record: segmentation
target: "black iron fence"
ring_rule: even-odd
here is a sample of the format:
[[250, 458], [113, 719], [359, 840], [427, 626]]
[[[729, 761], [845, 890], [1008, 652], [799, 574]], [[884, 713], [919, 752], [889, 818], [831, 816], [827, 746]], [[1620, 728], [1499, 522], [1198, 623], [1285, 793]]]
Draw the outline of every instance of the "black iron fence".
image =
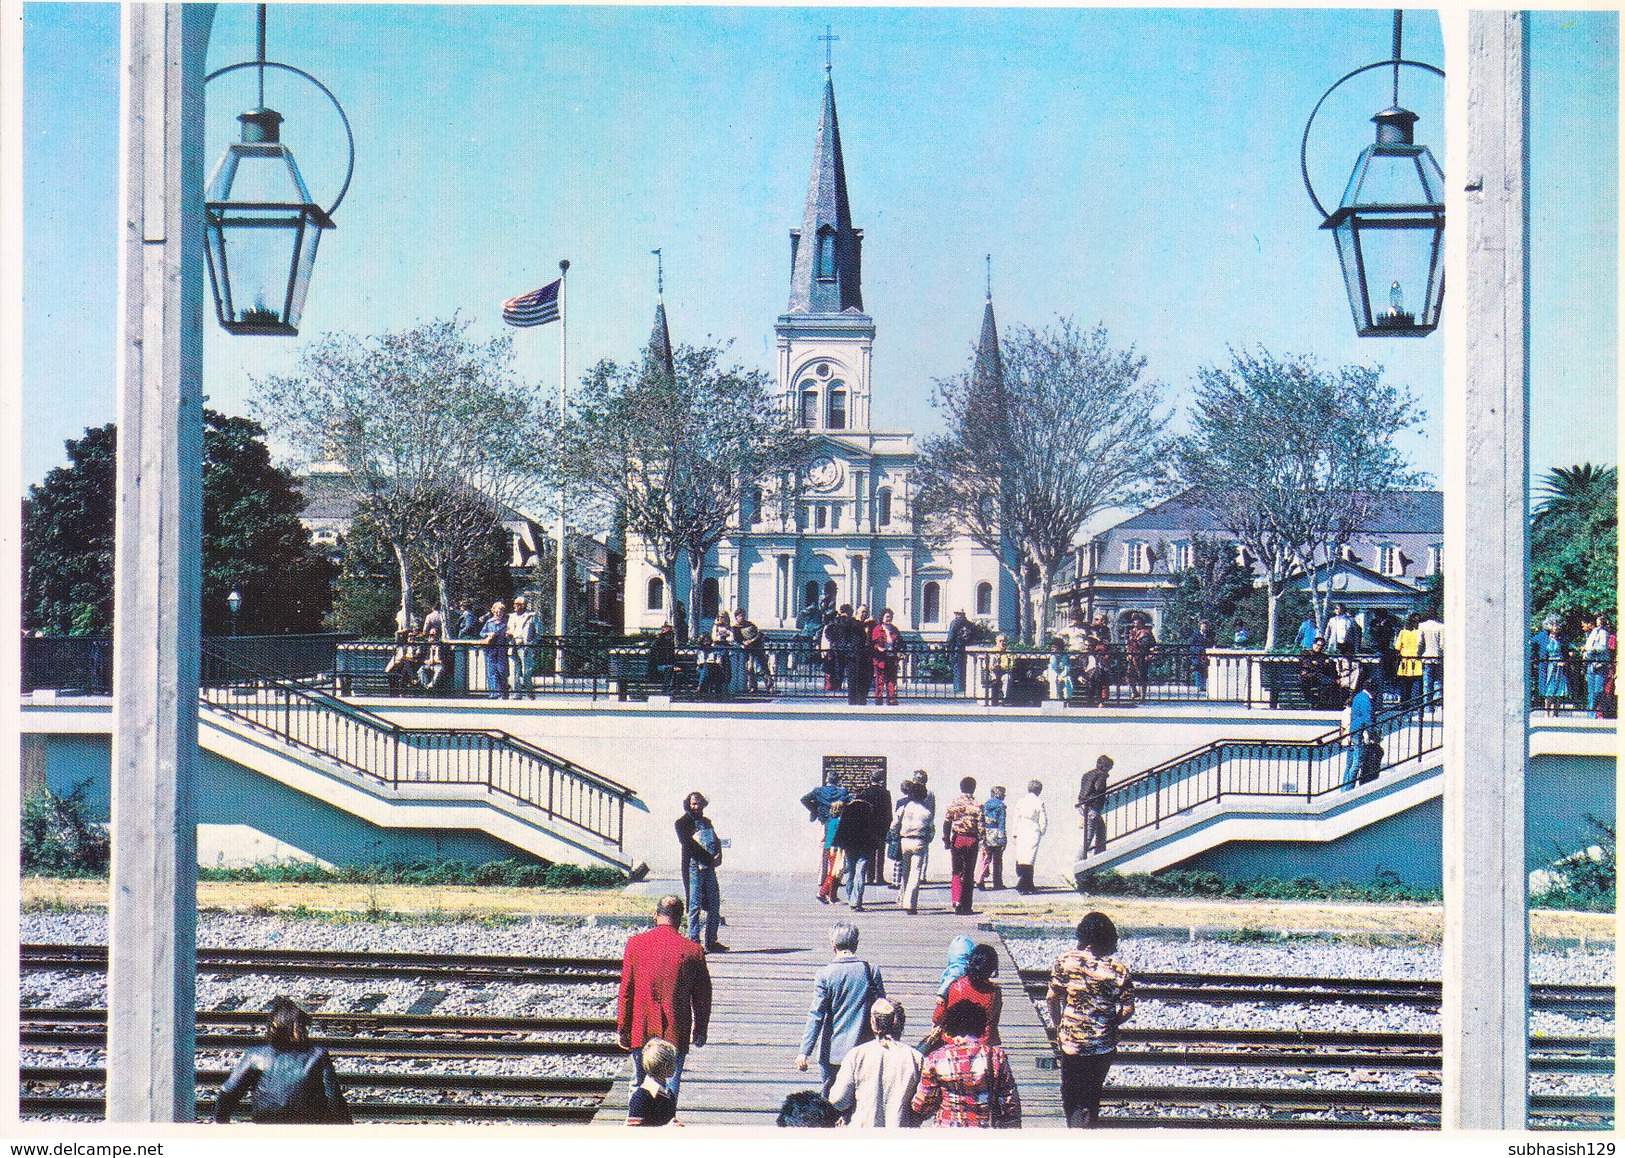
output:
[[[534, 644], [488, 648], [479, 640], [397, 643], [322, 635], [213, 637], [205, 643], [215, 654], [349, 696], [427, 695], [531, 698], [552, 693], [637, 699], [667, 693], [680, 700], [851, 700], [855, 675], [869, 703], [886, 671], [877, 672], [872, 657], [829, 653], [799, 636], [764, 638], [759, 647], [717, 647], [709, 672], [694, 646], [679, 647], [669, 662], [655, 663], [649, 639], [598, 635], [547, 637]], [[1348, 692], [1334, 680], [1307, 675], [1297, 655], [1161, 644], [1142, 656], [1117, 643], [1096, 654], [999, 653], [985, 647], [958, 651], [910, 638], [894, 662], [897, 700], [974, 701], [1017, 707], [1061, 700], [1081, 707], [1152, 703], [1214, 703], [1262, 708], [1342, 710]], [[104, 695], [111, 693], [112, 643], [106, 638], [23, 637], [21, 691], [50, 689], [69, 694]], [[1574, 653], [1529, 661], [1530, 708], [1541, 713], [1615, 715], [1611, 668]], [[1421, 674], [1401, 680], [1392, 657], [1360, 656], [1363, 680], [1382, 706], [1396, 706], [1404, 695], [1429, 694], [1441, 685], [1439, 660], [1418, 660]]]
[[625, 807], [635, 796], [634, 790], [497, 729], [408, 728], [264, 667], [242, 663], [212, 642], [202, 650], [202, 701], [206, 708], [249, 725], [289, 745], [396, 788], [411, 785], [471, 785], [539, 809], [551, 820], [588, 834], [613, 846], [617, 853], [623, 848]]
[[[1101, 811], [1108, 843], [1164, 823], [1198, 807], [1231, 796], [1297, 798], [1307, 800], [1345, 790], [1442, 747], [1441, 693], [1437, 690], [1378, 716], [1360, 738], [1343, 728], [1306, 741], [1217, 741], [1114, 784], [1108, 791]], [[1366, 751], [1375, 744], [1381, 752]]]

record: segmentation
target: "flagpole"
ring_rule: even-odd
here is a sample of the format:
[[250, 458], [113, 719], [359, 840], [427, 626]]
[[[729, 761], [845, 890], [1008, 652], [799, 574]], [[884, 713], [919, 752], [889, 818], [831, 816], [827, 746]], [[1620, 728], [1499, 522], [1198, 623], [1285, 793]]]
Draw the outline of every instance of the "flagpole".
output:
[[[565, 486], [561, 475], [558, 497], [558, 514], [555, 528], [557, 539], [554, 634], [561, 643], [566, 631], [566, 563]], [[561, 426], [566, 417], [567, 395], [567, 272], [570, 264], [568, 260], [561, 260], [558, 265], [561, 273], [559, 299], [560, 323], [559, 419]], [[555, 672], [561, 676], [564, 672], [564, 654], [561, 646], [555, 646]]]

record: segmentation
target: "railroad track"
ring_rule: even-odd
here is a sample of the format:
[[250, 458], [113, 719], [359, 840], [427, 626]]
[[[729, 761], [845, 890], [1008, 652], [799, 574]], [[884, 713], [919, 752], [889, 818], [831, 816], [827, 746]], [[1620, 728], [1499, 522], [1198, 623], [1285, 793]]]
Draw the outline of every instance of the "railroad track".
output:
[[[619, 981], [620, 961], [614, 958], [551, 958], [262, 949], [198, 948], [198, 972], [219, 976], [254, 974], [293, 975], [317, 978], [455, 980], [467, 983], [548, 984], [605, 984]], [[1442, 984], [1436, 980], [1242, 976], [1147, 972], [1136, 976], [1136, 993], [1142, 1000], [1287, 1003], [1438, 1007], [1442, 998]], [[95, 972], [106, 970], [106, 947], [93, 945], [23, 945], [20, 956], [23, 971]], [[1615, 990], [1606, 986], [1531, 985], [1531, 1008], [1612, 1015]], [[1045, 970], [1021, 970], [1020, 981], [1030, 996], [1041, 998], [1049, 976]]]
[[[611, 1018], [455, 1016], [314, 1010], [313, 1034], [338, 1060], [357, 1121], [444, 1121], [588, 1122], [612, 1083], [600, 1078], [426, 1072], [382, 1073], [352, 1068], [358, 1060], [460, 1061], [548, 1056], [590, 1059], [620, 1056]], [[1113, 1084], [1104, 1093], [1112, 1126], [1427, 1128], [1438, 1123], [1439, 1095], [1431, 1091]], [[1130, 1025], [1123, 1033], [1118, 1066], [1195, 1067], [1310, 1073], [1319, 1071], [1436, 1072], [1442, 1067], [1440, 1034], [1158, 1029]], [[264, 974], [310, 978], [408, 979], [476, 984], [611, 984], [619, 978], [619, 961], [611, 958], [551, 958], [199, 948], [199, 973], [220, 976]], [[1142, 1001], [1438, 1007], [1441, 987], [1437, 981], [1218, 976], [1146, 972], [1135, 980]], [[100, 1116], [105, 1072], [100, 1067], [38, 1064], [21, 1068], [20, 1111], [26, 1116]], [[19, 1044], [38, 1053], [105, 1050], [106, 1010], [23, 1008]], [[1530, 1069], [1537, 1073], [1602, 1074], [1614, 1071], [1614, 1042], [1604, 1037], [1540, 1035], [1530, 1038]], [[197, 1043], [201, 1051], [236, 1051], [258, 1039], [264, 1016], [259, 1010], [198, 1010]], [[1531, 1116], [1548, 1123], [1585, 1126], [1612, 1122], [1613, 1097], [1533, 1095]], [[103, 946], [27, 945], [20, 952], [24, 972], [106, 970]], [[1612, 1018], [1614, 991], [1596, 986], [1532, 986], [1533, 1007]], [[1048, 972], [1023, 969], [1019, 978], [1028, 996], [1041, 1001]], [[216, 1087], [224, 1072], [201, 1069], [199, 1091]], [[1207, 1118], [1169, 1118], [1167, 1107], [1204, 1112]], [[199, 1117], [212, 1117], [212, 1103], [199, 1099]]]
[[[547, 984], [602, 984], [619, 982], [620, 960], [612, 958], [546, 958], [491, 956], [262, 949], [197, 948], [198, 973], [217, 976], [274, 975], [320, 978], [382, 980], [393, 979], [454, 980], [466, 983]], [[99, 972], [107, 969], [107, 947], [98, 945], [23, 945], [19, 961], [24, 972]]]
[[[1294, 977], [1255, 977], [1232, 975], [1203, 975], [1147, 972], [1134, 976], [1136, 999], [1174, 1002], [1301, 1004], [1342, 1004], [1372, 1007], [1403, 1005], [1427, 1009], [1438, 1008], [1442, 1000], [1442, 982], [1431, 980], [1402, 980]], [[1550, 1011], [1610, 1016], [1614, 1013], [1615, 991], [1611, 986], [1530, 985], [1530, 1008]], [[1048, 970], [1020, 970], [1019, 977], [1024, 990], [1035, 1000], [1043, 1000], [1050, 976]]]

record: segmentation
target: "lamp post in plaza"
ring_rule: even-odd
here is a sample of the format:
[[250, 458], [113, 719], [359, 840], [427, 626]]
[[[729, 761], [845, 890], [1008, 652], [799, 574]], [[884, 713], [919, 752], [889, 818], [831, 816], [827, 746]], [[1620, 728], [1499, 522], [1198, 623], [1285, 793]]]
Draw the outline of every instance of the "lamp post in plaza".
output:
[[[1324, 219], [1320, 228], [1332, 231], [1357, 332], [1360, 337], [1413, 337], [1429, 335], [1438, 325], [1442, 302], [1443, 270], [1442, 240], [1445, 221], [1443, 172], [1427, 146], [1414, 142], [1417, 114], [1399, 106], [1400, 68], [1420, 69], [1443, 78], [1443, 71], [1432, 65], [1402, 59], [1402, 11], [1393, 11], [1392, 59], [1363, 65], [1336, 81], [1320, 98], [1306, 123], [1300, 148], [1300, 165], [1307, 194]], [[1307, 154], [1310, 131], [1324, 102], [1346, 82], [1369, 71], [1392, 68], [1392, 104], [1370, 118], [1377, 125], [1375, 142], [1360, 153], [1337, 208], [1329, 214], [1315, 193], [1309, 174]]]
[[236, 637], [238, 633], [238, 616], [242, 603], [242, 597], [239, 591], [234, 588], [227, 596], [227, 601], [231, 622], [231, 637]]
[[[245, 140], [228, 150], [205, 199], [204, 148], [205, 61], [216, 9], [213, 3], [130, 4], [121, 7], [119, 276], [122, 286], [117, 352], [118, 419], [111, 812], [114, 837], [110, 877], [106, 1117], [113, 1122], [190, 1122], [195, 1117], [196, 793], [201, 586], [203, 282], [207, 265], [217, 297], [217, 315], [228, 332], [294, 334], [321, 230], [331, 227], [330, 211], [312, 205], [279, 138], [281, 118], [261, 105], [243, 118]], [[264, 6], [260, 6], [260, 59], [231, 67], [288, 68], [263, 59]], [[264, 257], [272, 237], [283, 241], [275, 263]], [[278, 176], [281, 187], [252, 175]]]

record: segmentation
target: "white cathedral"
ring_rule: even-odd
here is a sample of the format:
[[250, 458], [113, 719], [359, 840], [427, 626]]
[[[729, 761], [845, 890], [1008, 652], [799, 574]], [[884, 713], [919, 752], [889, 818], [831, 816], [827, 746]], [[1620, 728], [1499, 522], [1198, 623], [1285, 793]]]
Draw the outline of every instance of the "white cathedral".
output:
[[[875, 430], [871, 425], [871, 359], [876, 327], [863, 308], [861, 289], [861, 233], [851, 222], [832, 80], [827, 78], [801, 229], [791, 231], [791, 282], [788, 309], [776, 321], [778, 389], [795, 423], [813, 435], [813, 448], [799, 470], [748, 495], [731, 534], [706, 556], [700, 592], [675, 592], [696, 631], [720, 612], [741, 608], [765, 631], [796, 630], [802, 609], [832, 596], [836, 604], [866, 605], [875, 618], [890, 607], [899, 629], [940, 641], [956, 609], [997, 631], [1013, 631], [1018, 618], [1015, 587], [992, 553], [961, 535], [934, 551], [915, 533], [911, 506], [916, 459], [911, 432]], [[655, 629], [673, 617], [673, 596], [636, 535], [626, 543], [625, 625], [628, 632]], [[985, 308], [975, 375], [1001, 374], [991, 297]], [[664, 330], [664, 306], [657, 308], [656, 333]]]

